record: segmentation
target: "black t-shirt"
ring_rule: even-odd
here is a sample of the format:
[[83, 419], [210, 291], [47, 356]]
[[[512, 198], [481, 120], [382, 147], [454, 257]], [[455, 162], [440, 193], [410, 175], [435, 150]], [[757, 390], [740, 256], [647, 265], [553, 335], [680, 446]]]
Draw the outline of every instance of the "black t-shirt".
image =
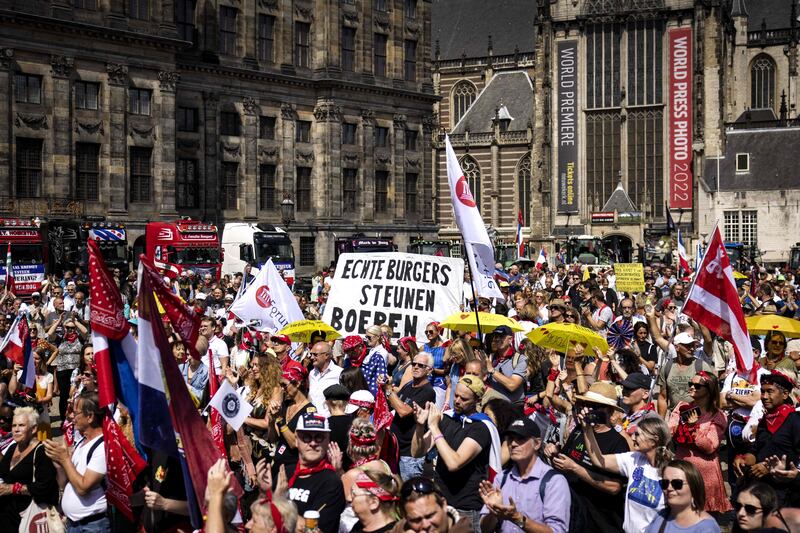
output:
[[[761, 462], [771, 456], [787, 456], [787, 461], [797, 465], [800, 455], [800, 414], [792, 411], [775, 433], [770, 433], [766, 426], [766, 417], [762, 418], [758, 426], [755, 443], [755, 453], [757, 461]], [[800, 504], [800, 475], [791, 481], [776, 479], [771, 476], [764, 480], [775, 489], [778, 494], [781, 507], [794, 507]]]
[[329, 441], [337, 443], [343, 455], [343, 468], [346, 471], [352, 463], [352, 461], [347, 454], [349, 439], [349, 432], [353, 419], [353, 415], [340, 415], [330, 416], [328, 420], [331, 432]]
[[[578, 425], [569, 436], [561, 452], [591, 472], [602, 474], [609, 477], [617, 477], [623, 486], [619, 493], [613, 495], [590, 486], [576, 475], [571, 473], [564, 473], [574, 494], [580, 498], [588, 519], [586, 520], [588, 531], [621, 531], [624, 513], [624, 490], [625, 478], [614, 476], [594, 466], [586, 450], [583, 429]], [[605, 455], [630, 452], [628, 442], [618, 433], [614, 429], [604, 432], [594, 432], [601, 452]]]
[[491, 435], [489, 430], [483, 422], [477, 421], [466, 423], [463, 428], [461, 422], [445, 415], [439, 425], [445, 440], [453, 450], [457, 450], [466, 438], [471, 438], [480, 445], [481, 450], [476, 457], [466, 464], [458, 471], [450, 472], [442, 459], [438, 459], [435, 471], [437, 480], [443, 490], [444, 495], [449, 505], [457, 509], [470, 510], [480, 510], [484, 504], [479, 493], [479, 485], [481, 480], [487, 479], [491, 442]]
[[658, 362], [658, 354], [657, 349], [654, 344], [647, 341], [641, 342], [635, 341], [638, 345], [641, 356], [643, 359], [649, 362]]
[[316, 510], [320, 512], [319, 529], [324, 533], [337, 533], [341, 515], [345, 507], [345, 499], [343, 485], [338, 474], [330, 470], [325, 470], [303, 478], [297, 478], [293, 486], [288, 489], [288, 499], [294, 502], [301, 518], [306, 510]]
[[[398, 442], [400, 456], [411, 456], [411, 440], [415, 430], [416, 422], [413, 412], [405, 417], [395, 416], [390, 430], [396, 435]], [[414, 403], [423, 406], [428, 402], [435, 402], [435, 393], [432, 386], [426, 382], [420, 387], [414, 387], [410, 381], [397, 393], [398, 399], [409, 406], [413, 406]]]
[[[276, 479], [281, 465], [285, 466], [287, 479], [291, 477], [294, 471], [298, 458], [298, 452], [296, 448], [292, 448], [285, 439], [280, 433], [276, 446], [273, 462], [273, 479]], [[305, 413], [317, 412], [312, 403], [308, 403], [297, 411], [297, 413], [289, 420], [285, 422], [291, 432], [295, 432], [298, 423], [301, 416]], [[284, 403], [280, 414], [285, 417], [289, 403]]]

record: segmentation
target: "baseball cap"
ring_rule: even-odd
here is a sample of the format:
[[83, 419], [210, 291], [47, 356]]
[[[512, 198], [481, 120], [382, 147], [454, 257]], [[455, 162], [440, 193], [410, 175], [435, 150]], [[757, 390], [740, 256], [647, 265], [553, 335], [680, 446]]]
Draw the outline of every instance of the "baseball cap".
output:
[[683, 332], [676, 334], [673, 340], [673, 344], [678, 345], [694, 345], [696, 342], [693, 336], [686, 332]]
[[207, 296], [205, 293], [201, 292], [197, 292], [196, 294], [195, 292], [195, 300], [206, 300]]
[[509, 326], [501, 325], [494, 329], [493, 332], [494, 335], [509, 336], [514, 334]]
[[652, 379], [640, 372], [634, 372], [629, 374], [621, 383], [622, 387], [628, 389], [649, 389], [651, 384], [651, 380]]
[[312, 432], [323, 432], [330, 433], [329, 423], [327, 418], [318, 414], [307, 412], [302, 415], [297, 424], [296, 429], [297, 432], [301, 431]]
[[226, 294], [224, 298], [225, 301], [232, 301], [234, 300], [234, 296], [233, 295], [229, 293], [230, 294]]
[[36, 291], [31, 294], [32, 298], [41, 297], [41, 293]]
[[323, 393], [325, 399], [328, 400], [339, 400], [337, 401], [349, 400], [350, 394], [349, 390], [341, 384], [335, 384], [326, 388]]
[[485, 392], [485, 386], [483, 382], [479, 377], [474, 375], [466, 374], [459, 380], [458, 384], [462, 384], [471, 390], [479, 400], [484, 394]]
[[534, 421], [527, 417], [518, 419], [510, 424], [504, 433], [504, 435], [515, 435], [527, 438], [537, 438], [541, 437], [541, 431]]
[[290, 338], [286, 335], [272, 335], [271, 338], [272, 342], [277, 341], [286, 344], [291, 344], [291, 342]]
[[599, 404], [611, 407], [619, 411], [623, 410], [617, 405], [617, 396], [616, 387], [610, 382], [597, 381], [591, 385], [588, 391], [582, 395], [576, 395], [576, 398], [585, 402]]
[[375, 404], [375, 397], [368, 390], [359, 390], [354, 392], [350, 395], [348, 404], [345, 408], [345, 413], [350, 414], [354, 413], [360, 408], [373, 409]]

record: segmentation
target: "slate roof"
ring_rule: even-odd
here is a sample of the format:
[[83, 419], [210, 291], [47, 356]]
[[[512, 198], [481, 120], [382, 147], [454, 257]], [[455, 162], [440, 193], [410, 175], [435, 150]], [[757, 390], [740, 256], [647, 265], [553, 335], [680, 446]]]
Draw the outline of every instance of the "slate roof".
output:
[[747, 16], [748, 12], [745, 0], [733, 0], [731, 8], [731, 16]]
[[762, 20], [766, 22], [766, 29], [783, 29], [790, 28], [791, 24], [791, 18], [792, 2], [797, 0], [741, 0], [748, 16], [748, 30], [753, 31], [761, 29]]
[[745, 124], [749, 122], [755, 122], [774, 121], [779, 120], [772, 108], [767, 108], [765, 109], [752, 109], [746, 110], [737, 118], [735, 122]]
[[608, 199], [602, 209], [603, 212], [611, 212], [616, 211], [620, 213], [626, 213], [638, 211], [623, 187], [622, 182], [619, 182], [617, 186]]
[[534, 51], [534, 25], [536, 13], [536, 0], [433, 0], [431, 15], [432, 38], [435, 44], [438, 39], [441, 59], [458, 59], [464, 54], [468, 57], [482, 57], [487, 56], [488, 35], [492, 35], [493, 55], [502, 55], [513, 54], [516, 46], [522, 52]]
[[[777, 190], [800, 189], [800, 167], [797, 162], [797, 148], [800, 144], [800, 128], [786, 128], [777, 128], [741, 130], [729, 130], [727, 136], [725, 156], [719, 160], [719, 190], [724, 191]], [[717, 158], [705, 158], [705, 185], [708, 190], [717, 190]], [[736, 173], [736, 154], [749, 153], [749, 172]]]
[[453, 130], [452, 134], [463, 134], [468, 130], [473, 133], [493, 131], [492, 121], [498, 108], [505, 106], [508, 114], [513, 118], [508, 126], [508, 131], [516, 131], [525, 130], [533, 112], [533, 87], [527, 73], [523, 71], [512, 71], [497, 73], [480, 94]]

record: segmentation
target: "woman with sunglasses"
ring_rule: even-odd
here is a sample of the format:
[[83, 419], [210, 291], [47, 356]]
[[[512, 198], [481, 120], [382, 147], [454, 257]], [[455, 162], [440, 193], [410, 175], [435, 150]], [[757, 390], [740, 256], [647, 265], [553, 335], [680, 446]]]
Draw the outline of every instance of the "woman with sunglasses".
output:
[[718, 452], [725, 433], [727, 418], [725, 414], [719, 407], [720, 400], [719, 383], [715, 375], [705, 371], [701, 371], [690, 379], [689, 394], [692, 402], [680, 402], [671, 413], [669, 424], [676, 446], [676, 457], [692, 463], [701, 474], [704, 480], [707, 494], [705, 510], [714, 513], [724, 513], [730, 511], [731, 507], [725, 490]]
[[665, 497], [666, 509], [659, 513], [647, 529], [645, 533], [676, 533], [680, 532], [703, 533], [719, 533], [720, 529], [714, 518], [703, 510], [706, 496], [703, 477], [693, 464], [682, 460], [672, 460], [664, 468], [659, 483]]
[[397, 352], [399, 359], [397, 364], [392, 372], [392, 384], [395, 392], [400, 390], [406, 384], [412, 380], [412, 372], [411, 363], [414, 357], [419, 351], [415, 337], [411, 336], [399, 338], [397, 346]]
[[291, 477], [295, 470], [298, 461], [297, 440], [295, 433], [299, 419], [307, 413], [316, 413], [315, 409], [307, 397], [307, 373], [304, 367], [297, 364], [287, 366], [281, 376], [280, 387], [283, 392], [283, 402], [271, 400], [268, 409], [270, 424], [268, 436], [269, 441], [275, 443], [275, 451], [272, 467], [272, 473], [273, 479], [277, 479], [281, 466], [284, 466], [287, 478]]
[[765, 533], [775, 533], [789, 531], [793, 531], [787, 523], [779, 507], [779, 499], [774, 489], [765, 483], [757, 482], [748, 486], [739, 492], [733, 505], [735, 512], [736, 521], [732, 529], [734, 533], [749, 531], [755, 531]]
[[796, 368], [794, 361], [786, 355], [786, 351], [787, 343], [785, 335], [779, 331], [774, 331], [767, 334], [764, 344], [766, 349], [764, 356], [759, 360], [759, 364], [766, 369], [771, 370], [778, 368], [790, 370], [794, 372]]
[[670, 430], [666, 422], [659, 418], [645, 418], [640, 421], [632, 436], [635, 451], [616, 454], [602, 454], [596, 438], [593, 426], [587, 420], [588, 409], [582, 409], [577, 416], [583, 429], [587, 453], [595, 466], [627, 478], [628, 482], [625, 497], [625, 508], [623, 528], [626, 533], [644, 533], [660, 511], [665, 507], [663, 492], [659, 484], [662, 470], [674, 456], [668, 447], [671, 439]]
[[433, 356], [432, 384], [436, 395], [436, 406], [441, 407], [444, 403], [447, 385], [446, 378], [448, 371], [445, 364], [446, 354], [446, 349], [444, 341], [441, 337], [443, 330], [439, 325], [439, 322], [431, 322], [425, 326], [425, 333], [427, 340], [422, 349]]

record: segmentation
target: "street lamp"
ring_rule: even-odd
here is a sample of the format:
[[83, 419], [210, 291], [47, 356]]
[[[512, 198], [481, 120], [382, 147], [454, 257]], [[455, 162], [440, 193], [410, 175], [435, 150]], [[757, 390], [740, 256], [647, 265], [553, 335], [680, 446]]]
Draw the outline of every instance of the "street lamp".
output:
[[289, 226], [293, 222], [295, 218], [294, 213], [294, 208], [295, 204], [287, 193], [281, 203], [281, 210], [282, 220], [284, 225]]

